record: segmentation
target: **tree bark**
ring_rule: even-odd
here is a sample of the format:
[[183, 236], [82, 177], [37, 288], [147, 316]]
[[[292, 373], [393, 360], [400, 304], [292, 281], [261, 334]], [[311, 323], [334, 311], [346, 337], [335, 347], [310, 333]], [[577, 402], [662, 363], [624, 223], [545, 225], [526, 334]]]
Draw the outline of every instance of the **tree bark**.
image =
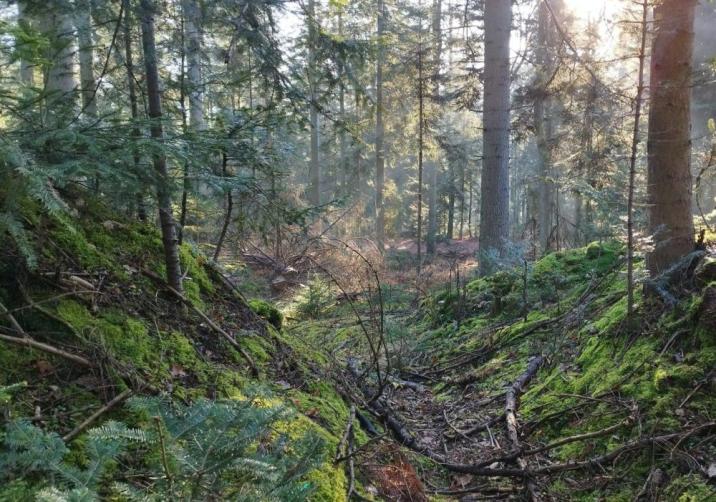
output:
[[[133, 53], [131, 33], [132, 13], [130, 6], [130, 0], [122, 0], [123, 4], [123, 9], [125, 14], [123, 30], [125, 49], [125, 63], [127, 71], [128, 90], [130, 105], [132, 124], [132, 137], [136, 139], [141, 138], [141, 132], [137, 123], [139, 117], [138, 102], [136, 86], [136, 79], [134, 73]], [[143, 178], [140, 166], [140, 156], [138, 151], [135, 147], [133, 150], [133, 165], [135, 174], [140, 182], [140, 188], [137, 193], [136, 197], [137, 211], [137, 216], [140, 221], [145, 222], [147, 217], [145, 204], [144, 200]]]
[[508, 243], [509, 227], [509, 138], [510, 96], [510, 61], [509, 46], [512, 17], [511, 2], [500, 0], [486, 0], [484, 21], [485, 29], [484, 103], [483, 110], [483, 165], [481, 185], [480, 239], [480, 273], [484, 275], [493, 270], [492, 257], [504, 255]]
[[[226, 195], [226, 210], [223, 224], [213, 257], [214, 262], [218, 262], [231, 220], [233, 211], [233, 197], [232, 190], [230, 187]], [[225, 178], [228, 174], [227, 170], [228, 160], [228, 156], [224, 150], [222, 153], [222, 174]]]
[[62, 115], [75, 107], [75, 98], [74, 94], [76, 89], [74, 55], [74, 30], [71, 13], [65, 6], [50, 2], [40, 13], [44, 33], [48, 38], [50, 42], [47, 52], [47, 59], [51, 61], [44, 77], [44, 87], [46, 95], [46, 103], [47, 111], [52, 115], [57, 116]]
[[75, 7], [75, 19], [79, 49], [80, 77], [82, 108], [86, 116], [92, 119], [97, 118], [96, 89], [96, 84], [93, 65], [94, 56], [91, 20], [91, 2], [88, 0], [77, 0]]
[[309, 203], [318, 207], [321, 203], [321, 175], [319, 159], [319, 122], [317, 101], [318, 97], [318, 89], [315, 47], [317, 34], [316, 31], [316, 23], [315, 0], [308, 0], [308, 73], [310, 105], [309, 119], [310, 125], [310, 153], [309, 176], [309, 191], [308, 195]]
[[[31, 61], [24, 58], [20, 60], [20, 71], [19, 75], [21, 83], [31, 88], [34, 84], [34, 68]], [[18, 23], [23, 23], [29, 26], [33, 26], [32, 15], [28, 10], [27, 0], [18, 0]], [[19, 39], [16, 43], [22, 43]]]
[[384, 145], [383, 102], [383, 81], [384, 47], [383, 38], [385, 9], [384, 4], [384, 0], [378, 0], [377, 5], [378, 12], [377, 17], [377, 30], [378, 50], [376, 66], [376, 135], [375, 143], [376, 157], [376, 240], [382, 253], [384, 249], [385, 231], [385, 218], [383, 194], [384, 190]]
[[[436, 155], [429, 165], [428, 221], [428, 228], [426, 242], [426, 250], [427, 254], [432, 255], [436, 253], [436, 239], [438, 228], [438, 175], [440, 168], [440, 162]], [[432, 16], [432, 42], [433, 54], [431, 82], [432, 86], [432, 101], [434, 107], [440, 107], [440, 68], [442, 49], [442, 40], [441, 23], [442, 5], [441, 0], [434, 0]]]
[[424, 108], [424, 92], [423, 69], [423, 45], [421, 40], [418, 49], [418, 100], [419, 104], [418, 129], [418, 176], [417, 201], [417, 276], [420, 276], [422, 268], [422, 227], [423, 221], [422, 217], [423, 195], [423, 156]]
[[188, 91], [190, 113], [189, 118], [189, 126], [194, 131], [201, 131], [205, 129], [204, 106], [204, 98], [201, 63], [201, 55], [203, 34], [202, 33], [202, 15], [197, 0], [182, 0], [182, 10], [184, 17], [184, 27], [185, 47], [187, 63]]
[[642, 98], [644, 86], [644, 67], [646, 44], [648, 13], [648, 0], [643, 0], [642, 7], [642, 22], [640, 38], [638, 80], [635, 101], [635, 110], [630, 162], [627, 207], [627, 305], [628, 319], [632, 320], [634, 303], [633, 259], [634, 251], [634, 231], [633, 212], [637, 153], [639, 138]]
[[536, 140], [538, 152], [537, 160], [538, 169], [537, 227], [540, 253], [545, 254], [552, 250], [550, 239], [552, 233], [555, 201], [554, 176], [552, 169], [553, 116], [552, 99], [549, 93], [549, 84], [556, 70], [550, 52], [553, 48], [551, 33], [552, 32], [548, 8], [545, 3], [541, 2], [538, 9], [538, 38], [536, 51], [537, 71], [534, 106], [534, 120]]
[[[153, 163], [157, 176], [157, 198], [166, 269], [167, 281], [174, 290], [182, 293], [182, 278], [175, 221], [172, 211], [171, 191], [166, 159], [166, 155], [158, 150], [154, 155]], [[148, 113], [151, 120], [150, 132], [153, 139], [159, 143], [163, 142], [164, 136], [162, 122], [162, 111], [154, 28], [154, 17], [156, 12], [153, 0], [140, 0], [141, 16], [142, 41], [146, 74]]]
[[426, 255], [434, 255], [436, 251], [437, 219], [437, 199], [438, 167], [437, 162], [429, 162], [427, 166], [428, 186], [428, 198], [427, 202], [428, 210], [428, 220], [426, 240]]
[[696, 0], [664, 0], [654, 11], [656, 31], [652, 49], [650, 81], [651, 99], [648, 132], [648, 171], [649, 227], [653, 240], [654, 250], [647, 255], [647, 266], [652, 276], [656, 276], [679, 258], [692, 250], [694, 246], [694, 232], [691, 207], [692, 195], [690, 164], [690, 106], [691, 76], [694, 33], [693, 28]]

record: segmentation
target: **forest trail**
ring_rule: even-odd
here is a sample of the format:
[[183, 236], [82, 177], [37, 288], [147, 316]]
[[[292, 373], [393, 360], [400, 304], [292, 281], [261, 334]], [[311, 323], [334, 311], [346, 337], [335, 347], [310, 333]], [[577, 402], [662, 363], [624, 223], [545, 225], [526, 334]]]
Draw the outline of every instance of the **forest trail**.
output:
[[[323, 320], [301, 321], [291, 327], [292, 333], [313, 341], [330, 356], [339, 387], [349, 380], [363, 392], [357, 399], [393, 440], [382, 437], [374, 444], [359, 445], [358, 464], [372, 465], [376, 460], [413, 464], [417, 479], [398, 468], [402, 481], [389, 483], [365, 466], [364, 470], [380, 494], [388, 500], [421, 500], [422, 493], [454, 500], [568, 500], [576, 493], [601, 493], [622, 482], [609, 469], [616, 460], [652, 491], [650, 473], [639, 469], [639, 452], [653, 441], [643, 429], [648, 422], [654, 430], [664, 430], [662, 413], [676, 414], [659, 441], [677, 448], [683, 434], [701, 434], [714, 427], [697, 409], [712, 399], [703, 394], [704, 385], [690, 380], [664, 393], [661, 374], [677, 375], [674, 361], [680, 361], [689, 343], [653, 328], [664, 323], [658, 310], [647, 312], [646, 331], [630, 332], [624, 318], [623, 260], [617, 246], [596, 245], [547, 256], [528, 272], [529, 296], [536, 299], [527, 311], [513, 310], [510, 298], [522, 298], [520, 271], [474, 280], [459, 292], [448, 289], [437, 290], [408, 307], [400, 302], [388, 305], [385, 315], [388, 351], [391, 355], [391, 372], [379, 398], [375, 394], [380, 376], [365, 369], [370, 357], [350, 310], [341, 305]], [[695, 354], [686, 358], [698, 366], [697, 374], [708, 380], [711, 363]], [[399, 461], [387, 454], [394, 440], [405, 447]], [[707, 450], [693, 450], [700, 466], [708, 462]], [[362, 361], [359, 370], [345, 371], [356, 360]], [[495, 315], [495, 308], [507, 309], [508, 315]], [[365, 304], [358, 312], [369, 317]], [[495, 293], [503, 295], [496, 305]], [[419, 477], [422, 489], [414, 488]]]

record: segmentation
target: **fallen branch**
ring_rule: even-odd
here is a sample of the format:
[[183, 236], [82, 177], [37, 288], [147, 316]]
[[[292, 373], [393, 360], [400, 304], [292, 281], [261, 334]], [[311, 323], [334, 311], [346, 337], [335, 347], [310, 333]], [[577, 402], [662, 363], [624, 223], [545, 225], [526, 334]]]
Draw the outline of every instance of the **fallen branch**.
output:
[[[519, 397], [524, 388], [535, 375], [545, 359], [541, 355], [533, 358], [528, 364], [527, 368], [508, 389], [506, 394], [505, 409], [505, 414], [507, 433], [509, 439], [514, 450], [518, 452], [521, 450], [521, 445], [519, 439], [517, 413]], [[536, 501], [541, 500], [536, 486], [532, 480], [528, 478], [526, 480], [526, 487], [531, 500]], [[527, 470], [527, 461], [518, 453], [515, 458], [515, 463], [523, 470]]]
[[480, 423], [466, 430], [460, 431], [459, 434], [463, 436], [469, 436], [476, 433], [488, 430], [490, 426], [492, 426], [502, 421], [505, 417], [504, 413], [497, 415], [492, 417], [485, 422]]
[[356, 415], [356, 410], [355, 405], [351, 404], [348, 421], [343, 435], [337, 447], [336, 453], [334, 459], [334, 463], [337, 463], [339, 458], [341, 458], [343, 448], [347, 443], [353, 427], [353, 423]]
[[111, 400], [82, 422], [70, 432], [62, 437], [63, 441], [67, 442], [71, 441], [84, 431], [88, 427], [96, 421], [100, 417], [115, 407], [133, 394], [133, 389], [127, 389], [116, 396]]
[[67, 352], [63, 350], [41, 342], [39, 342], [33, 339], [26, 334], [21, 338], [0, 334], [0, 340], [15, 344], [34, 348], [67, 359], [84, 366], [92, 368], [96, 366], [93, 362], [81, 356]]
[[29, 337], [22, 327], [15, 318], [5, 306], [1, 301], [0, 303], [0, 313], [7, 318], [11, 325], [13, 329], [23, 336], [29, 338]]
[[397, 377], [388, 376], [389, 381], [395, 385], [399, 387], [405, 387], [413, 390], [420, 393], [425, 392], [429, 389], [420, 383], [405, 380]]
[[563, 445], [607, 435], [621, 428], [630, 423], [630, 420], [626, 420], [601, 430], [567, 437], [560, 439], [541, 447], [530, 449], [525, 449], [514, 451], [504, 455], [496, 456], [474, 465], [480, 467], [487, 466], [495, 463], [515, 461], [519, 457], [531, 456], [548, 451]]
[[716, 422], [709, 422], [693, 428], [685, 432], [672, 433], [663, 435], [643, 437], [629, 442], [603, 455], [582, 461], [570, 462], [550, 465], [533, 470], [531, 473], [535, 475], [542, 475], [581, 469], [592, 467], [599, 467], [615, 460], [624, 453], [634, 450], [645, 448], [659, 443], [663, 443], [670, 440], [677, 439], [681, 442], [687, 438], [712, 429], [716, 429]]
[[32, 299], [29, 293], [23, 285], [19, 282], [18, 287], [24, 299], [27, 303], [26, 308], [30, 308], [35, 310], [49, 318], [61, 324], [69, 330], [73, 334], [79, 337], [79, 335], [74, 327], [68, 322], [56, 314], [55, 314]]
[[192, 303], [188, 298], [165, 282], [162, 278], [153, 272], [143, 269], [142, 274], [159, 283], [198, 315], [217, 333], [224, 337], [244, 358], [252, 369], [252, 373], [255, 377], [259, 375], [259, 370], [253, 360], [249, 355], [232, 336], [217, 324], [203, 312]]

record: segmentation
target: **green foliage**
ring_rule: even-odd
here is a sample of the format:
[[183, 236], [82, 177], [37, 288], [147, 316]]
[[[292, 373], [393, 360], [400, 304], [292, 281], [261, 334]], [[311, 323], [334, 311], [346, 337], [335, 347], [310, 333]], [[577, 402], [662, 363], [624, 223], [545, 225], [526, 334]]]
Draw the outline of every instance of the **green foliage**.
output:
[[[37, 500], [95, 500], [102, 489], [108, 488], [106, 477], [117, 459], [132, 463], [144, 479], [152, 482], [134, 486], [128, 480], [114, 485], [113, 489], [131, 500], [199, 500], [215, 499], [283, 501], [304, 499], [314, 490], [309, 480], [311, 471], [322, 462], [323, 441], [309, 430], [290, 438], [277, 432], [274, 424], [293, 420], [293, 414], [284, 407], [271, 404], [267, 395], [254, 393], [246, 399], [219, 401], [200, 400], [190, 405], [180, 405], [163, 398], [133, 398], [128, 405], [144, 425], [140, 428], [130, 428], [120, 422], [110, 421], [87, 432], [81, 443], [83, 456], [69, 455], [69, 449], [57, 434], [45, 431], [24, 420], [9, 422], [4, 432], [4, 447], [0, 454], [0, 478], [20, 477], [30, 481]], [[13, 485], [13, 492], [29, 494], [31, 484]], [[82, 466], [70, 461], [80, 457]]]
[[291, 308], [299, 318], [317, 319], [324, 315], [329, 309], [335, 305], [335, 297], [333, 289], [330, 282], [319, 275], [315, 275], [302, 289], [295, 298]]
[[264, 319], [271, 324], [277, 329], [281, 329], [283, 321], [283, 315], [273, 304], [261, 299], [249, 299], [249, 305], [253, 312]]
[[713, 486], [706, 484], [702, 478], [694, 473], [688, 475], [679, 477], [673, 480], [666, 488], [664, 492], [666, 499], [678, 502], [697, 502], [712, 501], [716, 500], [716, 491]]

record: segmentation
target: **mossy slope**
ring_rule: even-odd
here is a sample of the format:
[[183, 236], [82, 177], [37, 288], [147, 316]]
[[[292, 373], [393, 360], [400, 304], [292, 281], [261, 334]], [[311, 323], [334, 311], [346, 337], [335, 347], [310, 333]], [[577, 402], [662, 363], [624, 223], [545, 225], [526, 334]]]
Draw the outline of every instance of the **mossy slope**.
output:
[[[184, 402], [198, 398], [243, 399], [245, 387], [260, 384], [278, 400], [298, 410], [298, 418], [282, 426], [289, 437], [298, 437], [310, 430], [324, 439], [326, 458], [331, 458], [349, 413], [344, 403], [329, 387], [321, 387], [309, 371], [295, 373], [295, 386], [275, 383], [275, 357], [281, 352], [280, 313], [264, 301], [248, 304], [216, 277], [217, 270], [207, 265], [203, 256], [188, 245], [182, 245], [180, 254], [185, 278], [185, 294], [195, 308], [200, 309], [232, 335], [260, 368], [261, 378], [253, 378], [244, 358], [225, 340], [204, 323], [193, 311], [177, 302], [142, 272], [146, 270], [162, 275], [164, 270], [159, 233], [151, 226], [119, 220], [102, 206], [85, 200], [77, 200], [74, 217], [50, 217], [31, 214], [39, 259], [37, 269], [29, 270], [17, 260], [13, 249], [0, 256], [0, 300], [9, 310], [21, 308], [15, 316], [28, 333], [39, 340], [91, 359], [99, 368], [86, 370], [58, 356], [5, 343], [0, 346], [0, 386], [26, 381], [26, 389], [3, 407], [7, 419], [41, 414], [43, 427], [64, 434], [108, 400], [106, 388], [115, 387], [108, 397], [130, 386], [138, 392], [162, 393]], [[312, 500], [339, 501], [346, 497], [346, 475], [328, 460], [306, 480], [314, 485]], [[120, 407], [104, 416], [131, 422], [134, 418]], [[19, 489], [14, 485], [0, 492], [0, 499]], [[26, 308], [30, 298], [39, 308]], [[8, 326], [5, 319], [0, 319], [0, 326]], [[25, 295], [16, 294], [21, 285]], [[306, 386], [315, 390], [298, 391]]]

